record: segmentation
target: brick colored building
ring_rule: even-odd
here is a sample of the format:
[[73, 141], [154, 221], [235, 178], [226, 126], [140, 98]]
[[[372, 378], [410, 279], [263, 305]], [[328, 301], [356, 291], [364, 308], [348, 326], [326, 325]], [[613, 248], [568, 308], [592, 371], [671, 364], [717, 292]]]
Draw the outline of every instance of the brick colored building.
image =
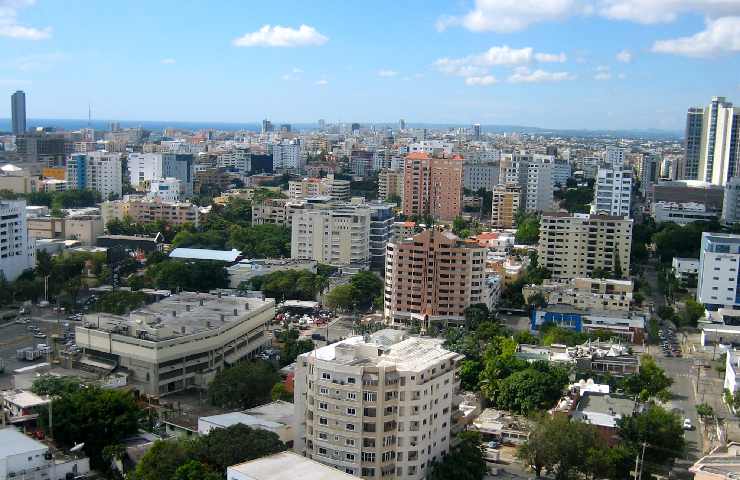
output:
[[402, 212], [407, 216], [422, 215], [428, 215], [443, 220], [451, 220], [460, 215], [462, 208], [463, 159], [459, 156], [445, 157], [433, 157], [423, 152], [412, 152], [406, 158], [404, 168]]

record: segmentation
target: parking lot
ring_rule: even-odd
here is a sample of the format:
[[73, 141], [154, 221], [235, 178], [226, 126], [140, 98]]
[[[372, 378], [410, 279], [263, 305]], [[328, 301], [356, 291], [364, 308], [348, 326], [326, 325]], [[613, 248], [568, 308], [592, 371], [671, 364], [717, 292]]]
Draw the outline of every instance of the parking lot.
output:
[[[33, 347], [40, 343], [50, 343], [50, 335], [56, 331], [56, 324], [31, 320], [28, 324], [20, 324], [13, 322], [0, 326], [0, 357], [3, 361], [5, 366], [5, 370], [0, 376], [0, 389], [5, 389], [10, 388], [13, 370], [47, 361], [46, 357], [34, 361], [29, 362], [16, 359], [16, 350], [26, 347]], [[35, 338], [32, 331], [28, 329], [28, 325], [33, 325], [39, 328], [40, 332], [47, 336], [44, 338]]]

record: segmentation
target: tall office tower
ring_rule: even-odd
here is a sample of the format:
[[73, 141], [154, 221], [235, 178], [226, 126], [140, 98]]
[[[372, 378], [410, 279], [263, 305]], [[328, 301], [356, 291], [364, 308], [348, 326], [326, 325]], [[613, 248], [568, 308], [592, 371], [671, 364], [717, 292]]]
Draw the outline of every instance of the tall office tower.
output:
[[67, 161], [66, 178], [68, 189], [89, 189], [99, 192], [103, 200], [109, 199], [112, 195], [120, 197], [122, 193], [122, 173], [121, 154], [102, 151], [96, 151], [83, 154], [72, 154]]
[[477, 123], [472, 125], [472, 136], [474, 140], [480, 140], [481, 136], [481, 125]]
[[273, 125], [271, 121], [265, 118], [262, 122], [262, 126], [261, 130], [263, 134], [273, 132]]
[[431, 228], [411, 237], [388, 244], [386, 256], [384, 318], [387, 323], [393, 325], [409, 325], [418, 324], [427, 329], [433, 322], [464, 322], [464, 310], [472, 304], [483, 303], [492, 307], [485, 274], [485, 261], [488, 250], [474, 242], [461, 240], [451, 232]]
[[492, 202], [491, 223], [494, 228], [501, 228], [510, 229], [516, 227], [516, 216], [519, 210], [519, 206], [521, 191], [519, 185], [511, 183], [506, 184], [500, 184], [495, 187], [492, 194]]
[[26, 217], [26, 200], [13, 201], [3, 200], [0, 203], [0, 215], [2, 219], [0, 226], [0, 242], [2, 246], [2, 255], [0, 255], [0, 272], [5, 280], [10, 282], [14, 281], [26, 270], [35, 266], [34, 256], [35, 248], [29, 245], [28, 231]]
[[626, 152], [625, 148], [611, 146], [607, 146], [605, 154], [605, 163], [615, 167], [620, 166], [620, 167], [624, 164]]
[[194, 158], [192, 154], [158, 153], [131, 153], [128, 157], [128, 166], [130, 185], [135, 188], [143, 188], [143, 183], [166, 178], [175, 178], [180, 180], [181, 195], [187, 197], [193, 195], [194, 173]]
[[631, 193], [633, 178], [633, 173], [631, 169], [622, 167], [615, 165], [615, 168], [599, 168], [597, 174], [594, 193], [594, 200], [591, 206], [591, 213], [596, 214], [619, 216], [630, 216]]
[[473, 163], [466, 160], [463, 165], [464, 175], [463, 186], [468, 189], [476, 191], [482, 188], [489, 191], [493, 190], [495, 186], [499, 184], [500, 166], [499, 162], [477, 163]]
[[688, 109], [685, 134], [685, 154], [683, 160], [677, 170], [678, 179], [691, 180], [699, 180], [699, 167], [702, 148], [702, 138], [704, 119], [704, 109], [692, 107]]
[[383, 330], [367, 337], [355, 336], [302, 355], [296, 361], [294, 394], [295, 414], [295, 452], [363, 479], [423, 480], [427, 478], [432, 464], [449, 452], [452, 434], [451, 427], [455, 421], [460, 381], [457, 375], [462, 355], [444, 349], [442, 340], [416, 337], [406, 338], [403, 331]]
[[696, 298], [698, 302], [704, 304], [707, 310], [715, 311], [719, 308], [740, 309], [740, 278], [738, 274], [740, 267], [740, 235], [718, 233], [702, 232]]
[[359, 134], [360, 128], [361, 128], [360, 124], [356, 122], [351, 124], [350, 131], [353, 134]]
[[645, 153], [641, 155], [639, 169], [640, 186], [641, 192], [645, 195], [660, 178], [660, 159], [657, 155]]
[[[553, 207], [553, 191], [554, 187], [553, 174], [553, 170], [554, 158], [542, 155], [535, 155], [533, 159], [526, 163], [525, 208], [526, 213], [551, 211]], [[525, 172], [522, 168], [520, 175]]]
[[740, 222], [740, 176], [729, 179], [724, 188], [724, 192], [722, 212], [721, 220], [725, 223], [736, 223]]
[[326, 127], [326, 121], [323, 119], [319, 119], [318, 121], [318, 125], [319, 131], [324, 131]]
[[369, 244], [370, 264], [370, 269], [384, 275], [385, 266], [386, 248], [391, 237], [393, 224], [395, 217], [393, 209], [391, 205], [378, 202], [371, 202], [366, 204], [370, 209], [371, 214], [370, 219]]
[[400, 119], [399, 122], [399, 129], [400, 131], [404, 131], [406, 128], [406, 123], [404, 119]]
[[414, 152], [407, 156], [404, 164], [403, 213], [409, 216], [417, 215], [421, 216], [427, 215], [444, 220], [453, 220], [462, 212], [462, 199], [463, 161], [461, 157], [455, 156], [449, 158], [433, 157], [426, 153]]
[[336, 266], [367, 266], [370, 259], [369, 244], [370, 234], [371, 212], [366, 206], [340, 205], [333, 208], [321, 208], [296, 211], [292, 217], [291, 240], [291, 258], [298, 259], [308, 259]]
[[617, 216], [558, 213], [549, 213], [542, 216], [540, 224], [540, 234], [538, 246], [538, 254], [539, 264], [552, 272], [553, 279], [567, 279], [577, 277], [588, 277], [596, 268], [614, 272], [625, 279], [629, 277], [631, 244], [633, 219]]
[[26, 102], [25, 93], [19, 90], [11, 95], [12, 130], [13, 135], [20, 135], [25, 133], [27, 128], [26, 121]]
[[302, 152], [302, 147], [300, 139], [296, 139], [290, 140], [284, 140], [280, 143], [272, 144], [273, 164], [273, 171], [281, 171], [292, 170], [298, 172], [302, 171], [304, 166], [304, 158]]
[[[695, 108], [689, 109], [687, 116], [686, 141], [686, 154], [683, 167], [685, 178], [695, 179], [722, 186], [731, 178], [740, 172], [738, 165], [740, 158], [740, 108], [735, 107], [723, 97], [713, 97], [711, 103], [704, 109]], [[692, 177], [695, 166], [696, 177]]]
[[281, 124], [280, 127], [280, 132], [283, 133], [291, 133], [292, 129], [292, 125], [290, 124]]
[[572, 173], [572, 167], [570, 163], [566, 160], [555, 160], [553, 163], [553, 185], [563, 188], [567, 186], [567, 180], [571, 177]]

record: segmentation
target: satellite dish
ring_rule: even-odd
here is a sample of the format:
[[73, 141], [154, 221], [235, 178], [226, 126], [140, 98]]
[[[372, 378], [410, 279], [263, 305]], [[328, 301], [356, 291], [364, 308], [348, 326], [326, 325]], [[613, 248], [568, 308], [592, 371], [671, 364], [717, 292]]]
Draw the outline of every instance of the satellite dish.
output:
[[84, 441], [83, 443], [78, 444], [74, 444], [76, 445], [70, 449], [70, 452], [77, 452], [81, 450], [85, 445]]

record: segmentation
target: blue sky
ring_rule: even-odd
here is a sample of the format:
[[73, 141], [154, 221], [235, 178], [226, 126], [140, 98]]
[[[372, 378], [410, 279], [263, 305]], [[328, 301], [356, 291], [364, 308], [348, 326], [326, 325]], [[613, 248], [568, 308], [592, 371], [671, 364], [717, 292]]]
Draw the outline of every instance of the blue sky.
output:
[[[0, 86], [8, 95], [16, 89], [26, 90], [30, 118], [84, 118], [91, 102], [95, 118], [127, 120], [189, 120], [246, 122], [268, 117], [275, 121], [312, 122], [322, 117], [330, 121], [394, 121], [404, 117], [408, 122], [510, 124], [556, 128], [653, 128], [682, 130], [688, 106], [706, 104], [712, 95], [724, 95], [740, 104], [740, 0], [504, 0], [368, 2], [324, 1], [307, 2], [187, 1], [129, 1], [120, 3], [67, 0], [0, 0]], [[9, 102], [0, 116], [9, 116]]]

